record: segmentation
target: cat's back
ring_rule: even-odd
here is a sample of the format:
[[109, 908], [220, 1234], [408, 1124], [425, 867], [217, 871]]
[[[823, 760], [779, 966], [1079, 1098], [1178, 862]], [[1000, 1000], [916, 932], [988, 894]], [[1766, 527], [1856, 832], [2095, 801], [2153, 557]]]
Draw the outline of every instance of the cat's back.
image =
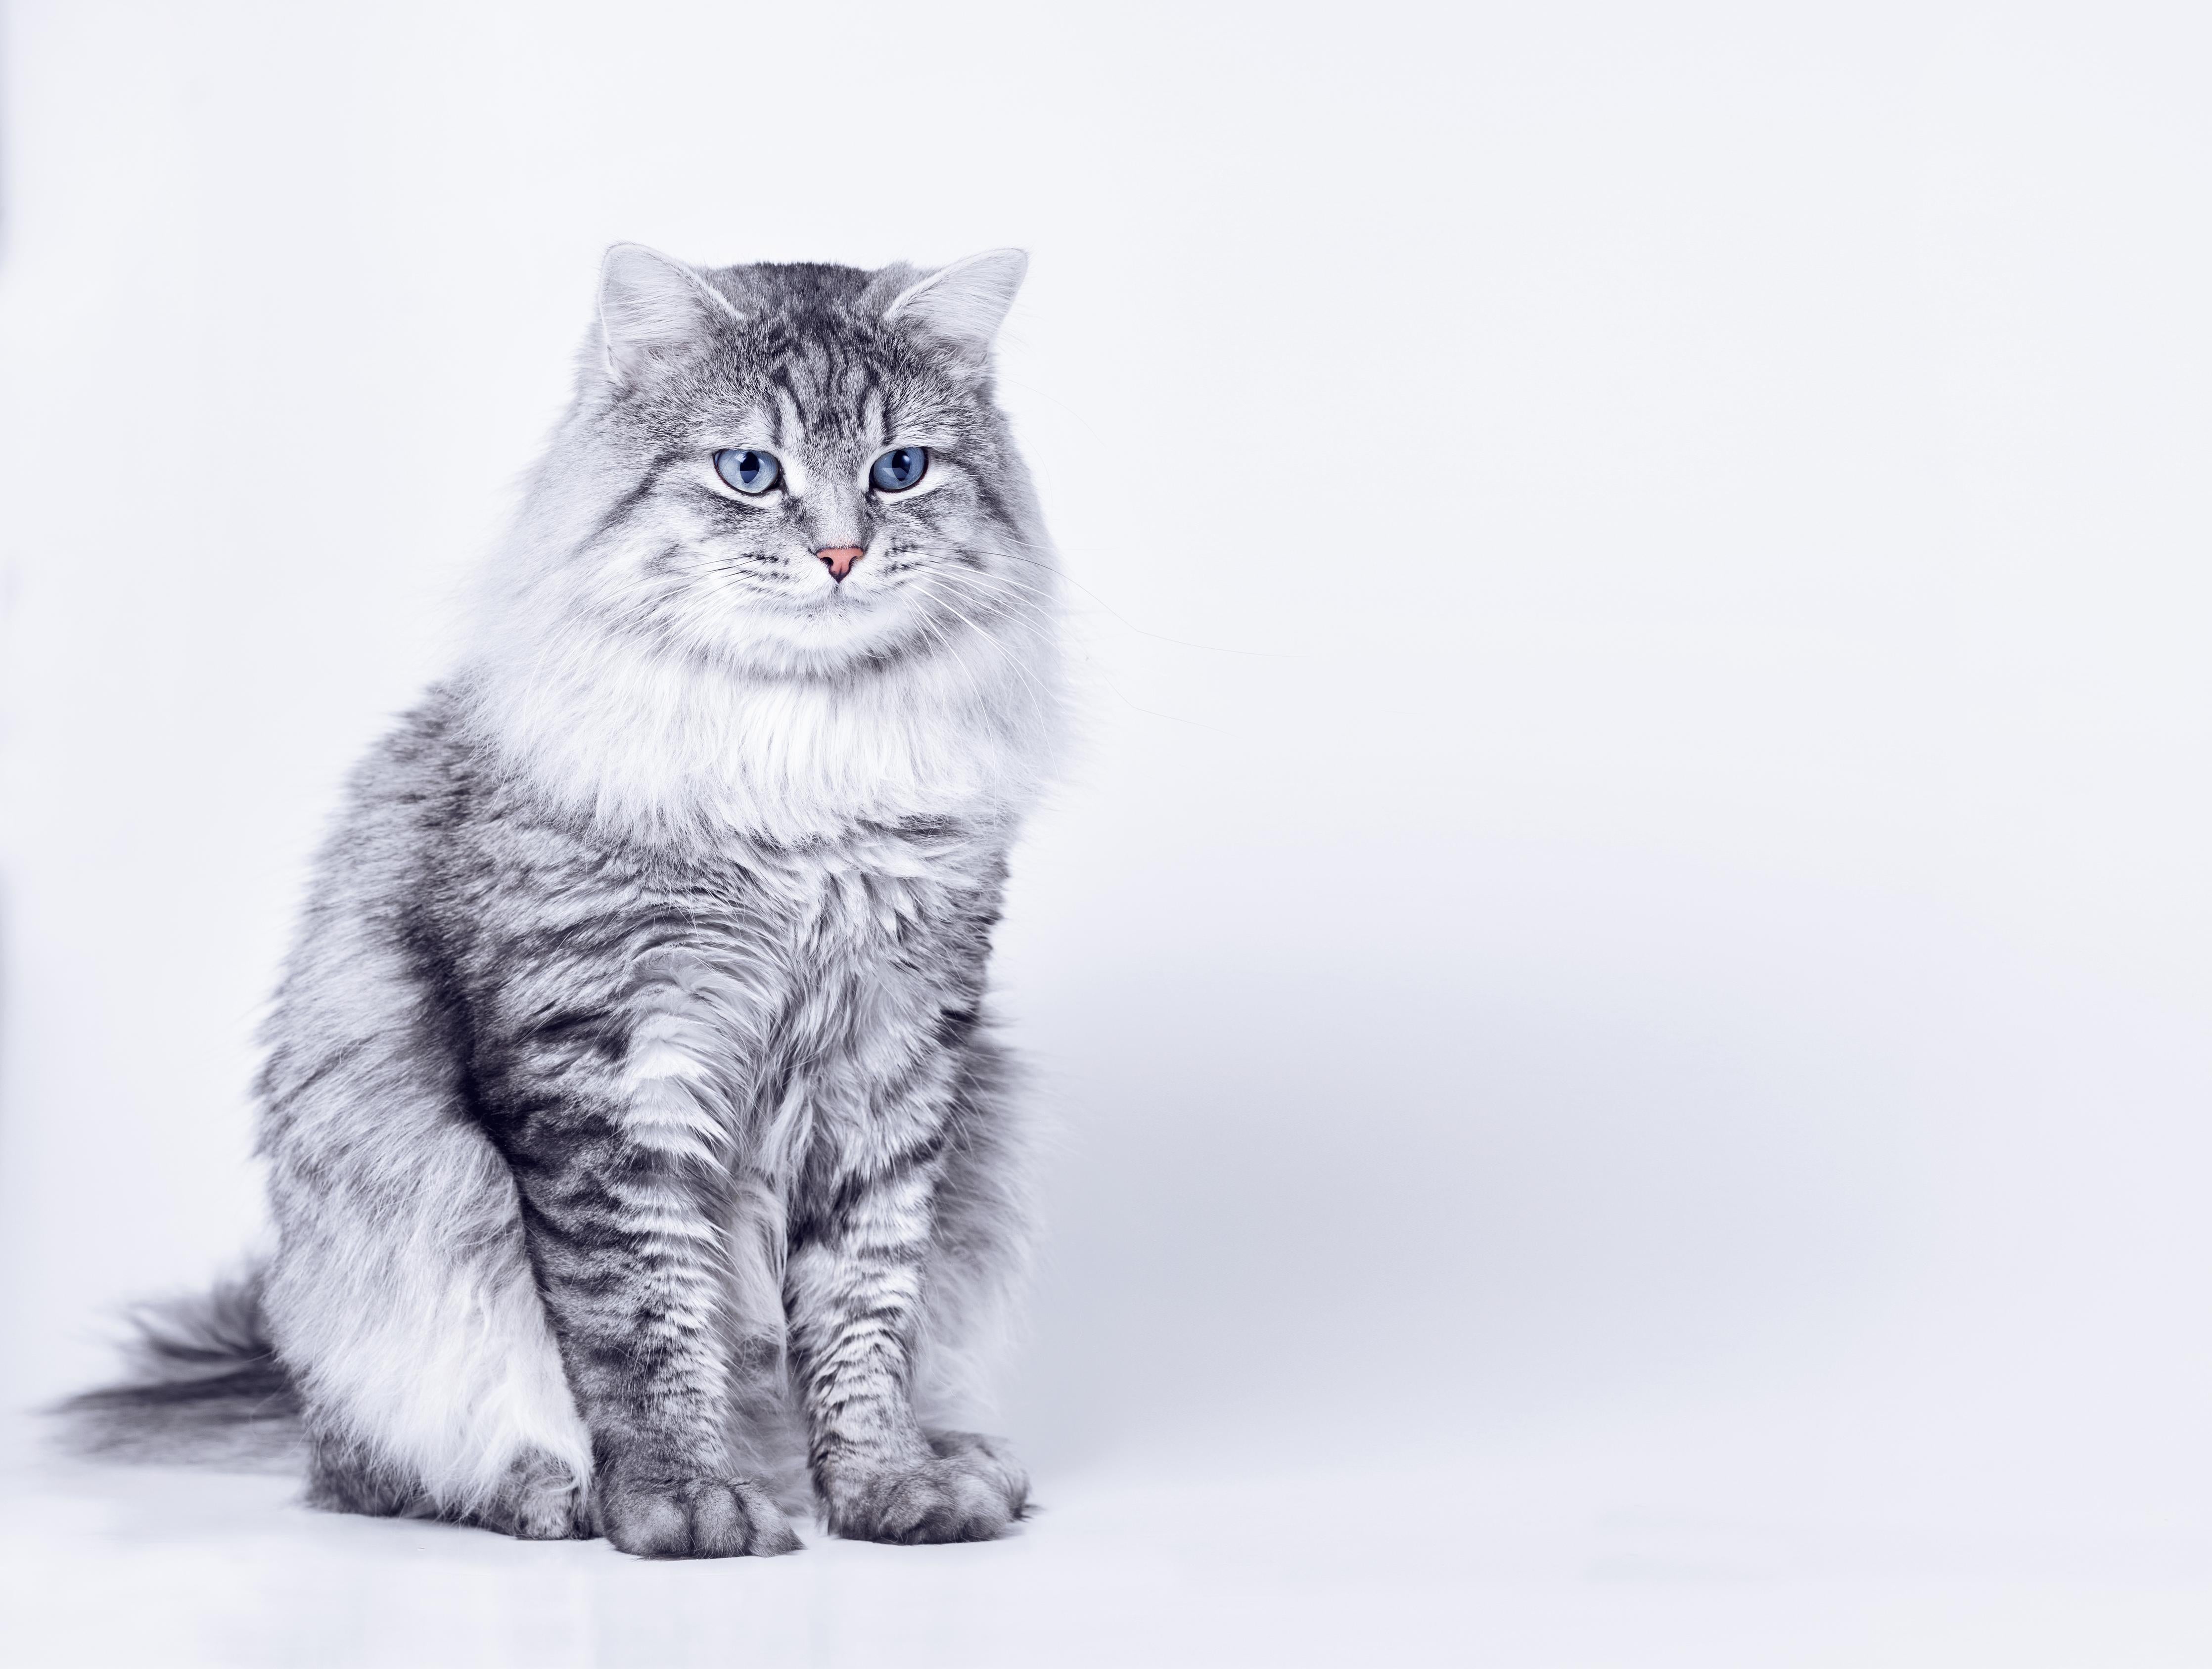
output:
[[260, 1081], [265, 1143], [279, 1146], [295, 1129], [309, 1143], [331, 1123], [308, 1110], [325, 1103], [345, 1127], [364, 1109], [441, 1096], [480, 1051], [482, 1022], [497, 1023], [513, 1008], [609, 998], [609, 984], [654, 920], [653, 868], [618, 841], [537, 792], [482, 737], [460, 685], [434, 684], [357, 762], [313, 869], [306, 901], [264, 1032], [268, 1053]]
[[390, 1024], [417, 981], [421, 959], [419, 907], [441, 865], [441, 849], [451, 844], [465, 795], [464, 745], [450, 690], [438, 685], [400, 719], [360, 760], [348, 779], [340, 808], [313, 862], [306, 899], [263, 1035], [270, 1052], [260, 1084], [265, 1099], [281, 1102], [288, 1086], [321, 1070], [365, 1032]]
[[380, 900], [396, 906], [399, 893], [427, 881], [436, 848], [449, 844], [463, 812], [467, 774], [456, 702], [447, 686], [434, 686], [363, 755], [348, 777], [338, 810], [314, 862], [298, 950], [332, 927], [333, 912], [359, 911]]

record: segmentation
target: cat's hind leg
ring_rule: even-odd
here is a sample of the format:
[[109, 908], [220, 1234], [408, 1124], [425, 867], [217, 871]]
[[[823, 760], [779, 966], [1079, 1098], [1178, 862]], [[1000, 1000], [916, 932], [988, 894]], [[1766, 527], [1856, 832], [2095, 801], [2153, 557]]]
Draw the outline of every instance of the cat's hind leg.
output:
[[439, 1519], [467, 1524], [526, 1540], [590, 1539], [599, 1534], [587, 1490], [568, 1465], [542, 1452], [518, 1454], [491, 1495], [471, 1498], [471, 1504], [441, 1503], [427, 1493], [419, 1479], [356, 1442], [335, 1433], [310, 1445], [307, 1502], [318, 1509], [371, 1515]]
[[479, 1127], [432, 1095], [382, 1095], [374, 1142], [335, 1126], [345, 1108], [319, 1106], [311, 1084], [270, 1145], [281, 1243], [267, 1276], [266, 1303], [273, 1338], [300, 1387], [310, 1447], [309, 1502], [334, 1510], [447, 1519], [533, 1539], [592, 1534], [591, 1445], [569, 1390], [525, 1249], [516, 1190], [508, 1168]]

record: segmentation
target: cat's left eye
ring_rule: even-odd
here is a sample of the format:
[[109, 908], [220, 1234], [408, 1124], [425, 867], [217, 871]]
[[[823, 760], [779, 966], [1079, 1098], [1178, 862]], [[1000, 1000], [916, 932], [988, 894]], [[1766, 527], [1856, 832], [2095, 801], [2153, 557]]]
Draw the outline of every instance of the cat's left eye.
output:
[[750, 495], [763, 494], [775, 485], [781, 473], [779, 462], [773, 454], [755, 449], [726, 449], [714, 452], [713, 460], [718, 474], [725, 482], [740, 493]]
[[903, 492], [916, 485], [927, 471], [929, 456], [927, 449], [919, 447], [899, 447], [886, 452], [877, 459], [871, 471], [870, 482], [878, 490], [888, 493]]

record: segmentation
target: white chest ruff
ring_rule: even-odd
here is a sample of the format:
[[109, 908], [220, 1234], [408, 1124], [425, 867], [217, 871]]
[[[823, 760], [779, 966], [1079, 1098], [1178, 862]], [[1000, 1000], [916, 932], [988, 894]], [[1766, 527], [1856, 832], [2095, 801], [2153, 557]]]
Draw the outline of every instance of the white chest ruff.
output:
[[546, 799], [611, 828], [647, 838], [742, 836], [787, 844], [836, 841], [857, 826], [931, 819], [995, 824], [1018, 816], [1030, 804], [1056, 749], [1060, 714], [1039, 672], [1003, 644], [965, 658], [929, 657], [840, 681], [753, 678], [663, 656], [633, 644], [588, 634], [518, 655], [482, 658], [464, 679], [471, 725]]

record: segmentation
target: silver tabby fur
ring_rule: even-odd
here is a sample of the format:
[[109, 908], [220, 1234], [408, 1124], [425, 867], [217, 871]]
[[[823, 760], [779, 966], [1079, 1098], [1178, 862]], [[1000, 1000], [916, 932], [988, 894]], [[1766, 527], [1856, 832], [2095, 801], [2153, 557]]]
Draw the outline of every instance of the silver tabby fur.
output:
[[[1023, 1145], [1006, 1063], [985, 1019], [985, 967], [1015, 830], [1054, 756], [1060, 728], [1055, 567], [1025, 470], [993, 396], [992, 342], [1022, 276], [1023, 257], [996, 251], [933, 272], [799, 265], [696, 270], [634, 245], [610, 251], [576, 392], [482, 586], [468, 652], [356, 772], [275, 1003], [259, 1093], [277, 1247], [247, 1282], [149, 1325], [140, 1379], [70, 1405], [91, 1447], [171, 1454], [256, 1421], [303, 1444], [312, 1502], [336, 1509], [441, 1517], [534, 1538], [603, 1534], [629, 1552], [672, 1557], [777, 1552], [799, 1545], [788, 1516], [811, 1496], [833, 1533], [898, 1542], [990, 1538], [1023, 1513], [1026, 1478], [998, 1441], [940, 1428], [1021, 1265]], [[714, 453], [762, 447], [782, 460], [780, 488], [753, 500], [724, 484]], [[872, 489], [868, 466], [891, 445], [927, 446], [928, 475], [902, 495]], [[842, 584], [815, 552], [864, 549]]]

